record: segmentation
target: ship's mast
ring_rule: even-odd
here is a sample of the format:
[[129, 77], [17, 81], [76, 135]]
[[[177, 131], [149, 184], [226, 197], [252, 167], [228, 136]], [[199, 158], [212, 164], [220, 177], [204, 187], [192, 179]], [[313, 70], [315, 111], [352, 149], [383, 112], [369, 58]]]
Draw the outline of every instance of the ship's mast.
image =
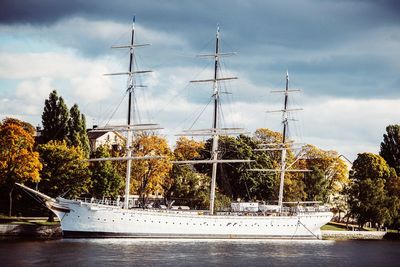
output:
[[220, 53], [219, 48], [220, 35], [219, 31], [219, 27], [217, 27], [215, 49], [215, 53], [209, 54], [199, 55], [199, 57], [214, 58], [214, 74], [212, 79], [194, 80], [190, 82], [194, 83], [200, 83], [209, 82], [213, 84], [213, 93], [212, 97], [214, 101], [214, 105], [212, 127], [211, 129], [195, 130], [187, 130], [182, 134], [177, 134], [184, 136], [190, 135], [193, 136], [212, 136], [212, 140], [211, 159], [207, 160], [196, 160], [174, 161], [172, 162], [176, 164], [212, 164], [211, 186], [210, 191], [210, 202], [209, 213], [214, 215], [216, 181], [217, 169], [218, 163], [247, 163], [252, 162], [252, 160], [244, 159], [233, 159], [226, 160], [222, 159], [218, 159], [218, 141], [220, 135], [247, 134], [244, 129], [238, 128], [221, 128], [219, 121], [220, 105], [220, 98], [219, 81], [223, 81], [237, 79], [237, 77], [219, 77], [219, 62], [221, 57], [234, 55], [236, 53]]
[[157, 130], [162, 129], [156, 124], [139, 124], [134, 122], [135, 113], [134, 100], [135, 89], [139, 87], [144, 87], [144, 86], [136, 84], [136, 75], [148, 73], [153, 71], [147, 70], [135, 70], [135, 48], [140, 47], [147, 46], [150, 44], [135, 44], [135, 17], [134, 15], [131, 32], [131, 40], [129, 45], [120, 45], [112, 46], [112, 48], [116, 48], [129, 49], [130, 53], [129, 68], [127, 72], [123, 72], [104, 74], [109, 76], [120, 75], [128, 75], [128, 87], [127, 85], [128, 101], [127, 125], [108, 126], [96, 129], [103, 131], [112, 131], [125, 132], [127, 133], [126, 148], [126, 157], [97, 158], [88, 160], [91, 161], [127, 161], [124, 202], [123, 209], [129, 209], [129, 203], [130, 181], [131, 173], [131, 160], [145, 160], [159, 158], [163, 158], [159, 156], [146, 155], [142, 156], [132, 156], [132, 149], [131, 145], [132, 141], [132, 135], [133, 131]]
[[282, 208], [283, 196], [284, 180], [286, 168], [286, 151], [287, 153], [286, 139], [288, 123], [288, 111], [287, 107], [288, 103], [289, 87], [289, 75], [287, 71], [286, 76], [286, 85], [284, 93], [285, 95], [284, 103], [284, 107], [282, 111], [282, 119], [283, 129], [282, 134], [281, 155], [281, 160], [280, 179], [279, 194], [278, 201], [278, 205], [280, 209]]
[[284, 93], [284, 104], [283, 109], [267, 111], [269, 113], [273, 113], [277, 112], [282, 113], [282, 122], [283, 126], [282, 133], [282, 142], [278, 143], [260, 144], [260, 148], [255, 151], [281, 151], [281, 163], [279, 169], [249, 169], [249, 171], [276, 172], [280, 174], [279, 194], [278, 199], [278, 203], [279, 211], [283, 212], [282, 211], [283, 204], [283, 200], [284, 180], [286, 172], [310, 172], [310, 170], [304, 169], [293, 169], [292, 166], [299, 160], [301, 155], [298, 155], [298, 157], [288, 165], [286, 161], [287, 151], [293, 144], [292, 142], [287, 140], [287, 138], [289, 115], [288, 117], [289, 112], [298, 111], [303, 110], [300, 108], [288, 108], [288, 103], [289, 93], [294, 92], [301, 91], [297, 89], [289, 89], [289, 75], [287, 70], [286, 77], [286, 86], [284, 90], [274, 90], [270, 92], [275, 93]]
[[[212, 128], [215, 133], [218, 131], [219, 123], [218, 124], [219, 108], [219, 88], [217, 82], [218, 75], [219, 53], [219, 27], [217, 27], [216, 40], [215, 52], [214, 69], [213, 93], [214, 102], [214, 106], [213, 123]], [[212, 150], [211, 152], [212, 158], [215, 162], [212, 165], [211, 187], [210, 194], [210, 214], [213, 214], [214, 212], [215, 193], [216, 181], [218, 153], [218, 141], [219, 137], [216, 133], [213, 136]]]
[[[134, 98], [135, 89], [142, 86], [136, 84], [136, 74], [142, 74], [152, 72], [148, 70], [135, 70], [135, 48], [150, 45], [148, 44], [135, 44], [135, 15], [133, 18], [131, 33], [131, 40], [129, 45], [112, 46], [112, 48], [128, 48], [130, 52], [130, 56], [128, 72], [124, 72], [108, 74], [106, 75], [128, 75], [128, 87], [127, 85], [128, 99], [127, 125], [119, 129], [127, 132], [126, 149], [127, 153], [125, 159], [127, 163], [125, 184], [124, 209], [128, 209], [129, 199], [130, 186], [131, 168], [131, 160], [144, 159], [148, 157], [132, 157], [132, 149], [131, 145], [132, 141], [132, 131], [140, 129], [146, 130], [147, 127], [142, 127], [146, 125], [135, 124], [134, 119], [134, 113], [135, 109], [134, 104], [135, 103]], [[155, 125], [146, 124], [151, 128], [148, 129], [156, 129]]]
[[[127, 122], [128, 128], [132, 123], [131, 119], [132, 111], [133, 103], [132, 103], [135, 86], [134, 67], [134, 53], [135, 21], [135, 17], [134, 15], [133, 20], [131, 33], [130, 52], [129, 70], [128, 79], [128, 89], [127, 87], [129, 97], [128, 98], [128, 107]], [[130, 182], [131, 172], [131, 160], [127, 160], [126, 176], [125, 183], [124, 209], [128, 209], [129, 205]], [[126, 145], [127, 157], [132, 157], [131, 143], [132, 135], [132, 131], [127, 131], [127, 138]]]

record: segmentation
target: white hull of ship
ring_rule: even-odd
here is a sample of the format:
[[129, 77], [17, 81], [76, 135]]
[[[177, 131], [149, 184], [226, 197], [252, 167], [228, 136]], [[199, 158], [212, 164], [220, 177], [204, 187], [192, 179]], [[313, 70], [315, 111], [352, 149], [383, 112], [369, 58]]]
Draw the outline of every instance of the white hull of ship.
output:
[[198, 211], [180, 211], [166, 210], [132, 209], [127, 210], [119, 207], [95, 204], [58, 198], [56, 203], [48, 203], [49, 208], [59, 217], [64, 237], [131, 237], [154, 238], [180, 238], [245, 239], [249, 238], [254, 239], [279, 238], [294, 239], [318, 239], [321, 235], [320, 227], [329, 222], [332, 217], [332, 212], [311, 212], [290, 216], [272, 216], [226, 215], [205, 215]]

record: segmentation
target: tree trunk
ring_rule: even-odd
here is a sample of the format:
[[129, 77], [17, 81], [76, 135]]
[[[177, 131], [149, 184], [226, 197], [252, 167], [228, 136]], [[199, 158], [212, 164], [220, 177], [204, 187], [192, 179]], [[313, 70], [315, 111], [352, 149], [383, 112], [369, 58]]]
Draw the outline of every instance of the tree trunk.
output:
[[14, 187], [12, 187], [9, 193], [9, 215], [11, 218], [12, 210], [12, 195]]

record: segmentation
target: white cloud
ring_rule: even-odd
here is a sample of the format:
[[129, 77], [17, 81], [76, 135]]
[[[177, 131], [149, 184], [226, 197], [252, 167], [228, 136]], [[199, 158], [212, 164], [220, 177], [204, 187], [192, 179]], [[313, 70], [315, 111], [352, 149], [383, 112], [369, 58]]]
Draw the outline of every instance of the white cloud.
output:
[[[126, 58], [117, 58], [124, 63], [116, 63], [116, 56], [109, 56], [85, 57], [87, 53], [96, 47], [105, 50], [112, 44], [126, 44], [129, 36], [130, 25], [117, 23], [112, 21], [90, 20], [75, 17], [60, 21], [48, 27], [37, 27], [29, 25], [0, 26], [0, 35], [19, 41], [17, 47], [12, 46], [13, 40], [1, 44], [0, 61], [0, 79], [17, 81], [14, 96], [0, 94], [0, 116], [15, 116], [33, 123], [40, 121], [44, 101], [51, 89], [56, 89], [70, 104], [77, 103], [88, 117], [90, 125], [91, 119], [97, 122], [104, 121], [99, 114], [111, 111], [102, 117], [107, 117], [114, 109], [108, 107], [106, 103], [117, 104], [125, 89], [125, 78], [109, 78], [101, 74], [126, 70]], [[333, 149], [353, 159], [357, 153], [366, 151], [377, 152], [387, 124], [398, 124], [400, 99], [384, 100], [380, 99], [370, 100], [323, 98], [309, 97], [303, 106], [305, 110], [299, 114], [300, 123], [291, 126], [291, 132], [301, 139], [300, 141], [314, 144], [324, 149]], [[153, 73], [142, 78], [143, 82], [148, 88], [138, 89], [138, 101], [142, 109], [142, 114], [149, 113], [152, 121], [158, 122], [165, 128], [169, 138], [189, 126], [203, 108], [212, 91], [211, 85], [196, 87], [187, 84], [189, 80], [211, 77], [212, 68], [203, 69], [193, 65], [184, 67], [178, 65], [160, 68]], [[400, 31], [398, 27], [383, 27], [357, 35], [352, 39], [348, 39], [335, 47], [324, 47], [323, 50], [311, 49], [302, 51], [282, 46], [265, 43], [258, 44], [271, 54], [267, 57], [258, 54], [258, 47], [251, 46], [256, 54], [240, 55], [240, 66], [247, 64], [254, 66], [262, 62], [276, 65], [281, 61], [311, 63], [325, 62], [336, 56], [365, 56], [372, 55], [384, 58], [394, 66], [398, 67]], [[239, 80], [227, 84], [235, 95], [223, 95], [224, 99], [231, 99], [229, 105], [224, 106], [224, 119], [227, 127], [244, 127], [250, 131], [263, 127], [280, 130], [280, 115], [265, 114], [266, 110], [280, 109], [282, 105], [281, 96], [269, 95], [270, 87], [256, 85], [246, 75], [252, 75], [245, 69], [242, 74], [228, 70], [225, 76], [239, 76]], [[154, 53], [164, 54], [164, 47], [179, 46], [179, 52], [192, 50], [187, 41], [172, 32], [168, 34], [138, 25], [139, 41], [150, 42], [161, 48]], [[199, 120], [199, 127], [209, 127], [212, 110], [208, 109]], [[113, 121], [124, 124], [126, 112], [122, 106]], [[266, 82], [279, 80], [271, 70], [266, 76]], [[284, 74], [282, 74], [282, 85], [284, 85]]]

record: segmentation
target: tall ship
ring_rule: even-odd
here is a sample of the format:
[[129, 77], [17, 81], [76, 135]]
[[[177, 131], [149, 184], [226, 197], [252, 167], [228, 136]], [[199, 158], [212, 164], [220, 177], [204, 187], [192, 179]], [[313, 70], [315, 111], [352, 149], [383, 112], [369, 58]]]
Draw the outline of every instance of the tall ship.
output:
[[[279, 170], [269, 170], [279, 173], [280, 177], [279, 197], [277, 205], [263, 205], [253, 202], [244, 202], [232, 203], [231, 210], [223, 212], [215, 211], [214, 206], [217, 171], [218, 164], [248, 162], [250, 160], [228, 160], [220, 159], [218, 148], [219, 136], [242, 133], [242, 129], [234, 128], [221, 128], [218, 120], [220, 111], [220, 81], [235, 79], [235, 77], [220, 77], [219, 68], [220, 58], [228, 54], [219, 52], [220, 33], [218, 28], [216, 34], [215, 51], [210, 55], [203, 55], [214, 60], [213, 78], [205, 80], [198, 80], [193, 82], [208, 82], [212, 84], [213, 109], [212, 128], [208, 129], [185, 131], [183, 135], [202, 136], [212, 136], [211, 158], [207, 160], [174, 162], [174, 164], [211, 164], [212, 168], [209, 211], [190, 210], [162, 209], [132, 207], [129, 203], [131, 167], [131, 160], [145, 160], [155, 156], [134, 157], [131, 147], [132, 132], [137, 131], [160, 129], [156, 124], [134, 124], [132, 120], [132, 94], [136, 86], [135, 81], [135, 75], [144, 73], [149, 71], [135, 70], [134, 58], [135, 48], [143, 45], [135, 44], [135, 18], [132, 27], [131, 40], [130, 45], [120, 46], [116, 48], [126, 48], [130, 50], [129, 72], [119, 73], [128, 75], [128, 86], [127, 90], [129, 94], [127, 125], [118, 126], [117, 130], [126, 132], [127, 137], [126, 148], [127, 152], [125, 157], [121, 158], [97, 159], [101, 160], [127, 160], [125, 194], [122, 202], [118, 201], [107, 203], [93, 199], [69, 199], [62, 197], [53, 198], [19, 183], [23, 189], [40, 197], [46, 205], [59, 219], [64, 237], [130, 237], [153, 238], [185, 238], [208, 239], [317, 239], [321, 238], [320, 227], [329, 222], [333, 215], [327, 208], [317, 203], [307, 203], [303, 202], [289, 203], [283, 202], [283, 187], [285, 175], [291, 166], [286, 166], [286, 154], [289, 143], [286, 139], [286, 132], [288, 120], [287, 114], [289, 110], [287, 104], [289, 90], [288, 85], [288, 75], [286, 79], [286, 88], [282, 91], [285, 95], [285, 102], [283, 110], [283, 141], [274, 148], [281, 151], [281, 165]], [[267, 143], [265, 149], [271, 149]], [[269, 171], [256, 169], [255, 171]]]

